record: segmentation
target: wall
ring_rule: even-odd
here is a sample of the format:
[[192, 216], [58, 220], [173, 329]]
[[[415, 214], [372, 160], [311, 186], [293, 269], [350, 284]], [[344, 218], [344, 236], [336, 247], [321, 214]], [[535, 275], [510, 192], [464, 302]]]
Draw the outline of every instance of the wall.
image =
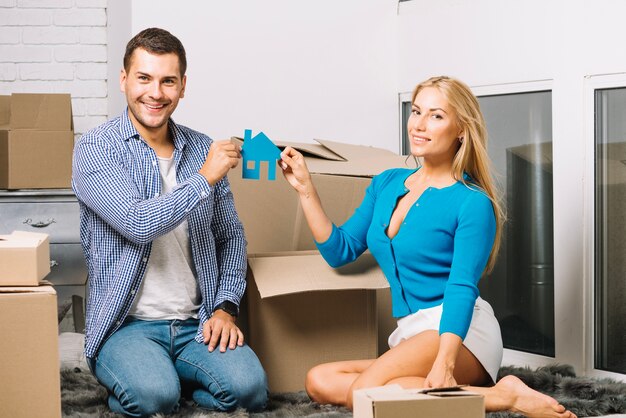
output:
[[80, 134], [106, 120], [107, 106], [106, 0], [0, 0], [0, 94], [7, 95], [13, 92], [30, 93], [71, 93], [75, 133]]
[[[148, 26], [159, 26], [169, 30], [181, 39], [186, 48], [189, 62], [187, 92], [174, 116], [176, 121], [205, 132], [215, 138], [227, 138], [233, 135], [242, 136], [246, 128], [263, 131], [271, 138], [304, 142], [316, 137], [352, 143], [383, 146], [397, 152], [396, 21], [397, 2], [393, 0], [327, 0], [305, 1], [271, 0], [260, 2], [252, 1], [176, 2], [176, 12], [172, 12], [172, 2], [164, 0], [132, 0], [132, 34]], [[110, 95], [118, 94], [118, 88], [111, 86]]]

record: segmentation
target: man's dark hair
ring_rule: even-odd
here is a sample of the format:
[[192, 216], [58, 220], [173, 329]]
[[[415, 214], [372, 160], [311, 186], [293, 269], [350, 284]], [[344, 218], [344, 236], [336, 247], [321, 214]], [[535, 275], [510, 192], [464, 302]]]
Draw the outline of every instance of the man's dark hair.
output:
[[166, 30], [158, 28], [148, 28], [143, 30], [133, 37], [127, 44], [123, 62], [124, 68], [127, 73], [130, 69], [133, 52], [138, 48], [144, 49], [150, 53], [158, 55], [172, 53], [176, 54], [179, 60], [179, 64], [181, 79], [185, 74], [187, 65], [185, 49], [179, 39]]

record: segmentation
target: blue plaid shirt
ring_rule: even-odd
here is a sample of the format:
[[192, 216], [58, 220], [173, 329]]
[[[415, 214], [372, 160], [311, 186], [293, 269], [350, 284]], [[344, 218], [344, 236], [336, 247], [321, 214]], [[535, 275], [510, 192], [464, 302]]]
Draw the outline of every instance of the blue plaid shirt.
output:
[[246, 243], [242, 225], [236, 213], [232, 194], [226, 177], [212, 187], [198, 171], [204, 162], [212, 140], [205, 135], [169, 121], [169, 128], [174, 141], [174, 156], [178, 186], [170, 193], [161, 194], [161, 183], [156, 154], [140, 136], [125, 111], [122, 115], [84, 134], [77, 143], [74, 150], [72, 186], [80, 204], [80, 236], [88, 270], [89, 290], [86, 313], [85, 355], [94, 358], [104, 341], [118, 329], [127, 315], [141, 285], [151, 250], [151, 243], [155, 238], [171, 231], [186, 219], [188, 223], [191, 249], [202, 299], [198, 314], [200, 322], [196, 340], [202, 343], [202, 324], [211, 316], [215, 306], [226, 300], [239, 304], [245, 290], [246, 258]]

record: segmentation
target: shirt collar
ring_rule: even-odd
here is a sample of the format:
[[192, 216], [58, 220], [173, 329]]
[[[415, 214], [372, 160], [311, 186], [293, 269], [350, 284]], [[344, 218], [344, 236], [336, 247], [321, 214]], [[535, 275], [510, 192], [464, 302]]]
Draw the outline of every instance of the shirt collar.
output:
[[[127, 141], [132, 138], [139, 138], [140, 135], [131, 120], [128, 114], [128, 106], [120, 117], [121, 122], [120, 127], [120, 132], [123, 139]], [[186, 140], [181, 130], [171, 117], [168, 121], [168, 126], [173, 138], [175, 148], [180, 150], [184, 147]]]

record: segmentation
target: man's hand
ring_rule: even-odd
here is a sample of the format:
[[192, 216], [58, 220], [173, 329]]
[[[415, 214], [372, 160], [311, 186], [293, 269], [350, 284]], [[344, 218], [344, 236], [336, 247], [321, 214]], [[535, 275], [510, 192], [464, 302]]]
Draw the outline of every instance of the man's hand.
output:
[[229, 140], [223, 140], [221, 141], [215, 141], [211, 144], [209, 152], [203, 165], [199, 171], [199, 173], [205, 177], [211, 186], [213, 186], [226, 175], [229, 170], [236, 167], [241, 157], [240, 151], [240, 147]]
[[213, 351], [219, 343], [220, 352], [225, 352], [227, 347], [232, 350], [238, 346], [242, 346], [244, 341], [243, 333], [239, 329], [235, 323], [235, 318], [229, 314], [222, 310], [216, 310], [211, 318], [204, 323], [203, 328], [203, 337], [204, 343], [208, 345], [209, 352]]

